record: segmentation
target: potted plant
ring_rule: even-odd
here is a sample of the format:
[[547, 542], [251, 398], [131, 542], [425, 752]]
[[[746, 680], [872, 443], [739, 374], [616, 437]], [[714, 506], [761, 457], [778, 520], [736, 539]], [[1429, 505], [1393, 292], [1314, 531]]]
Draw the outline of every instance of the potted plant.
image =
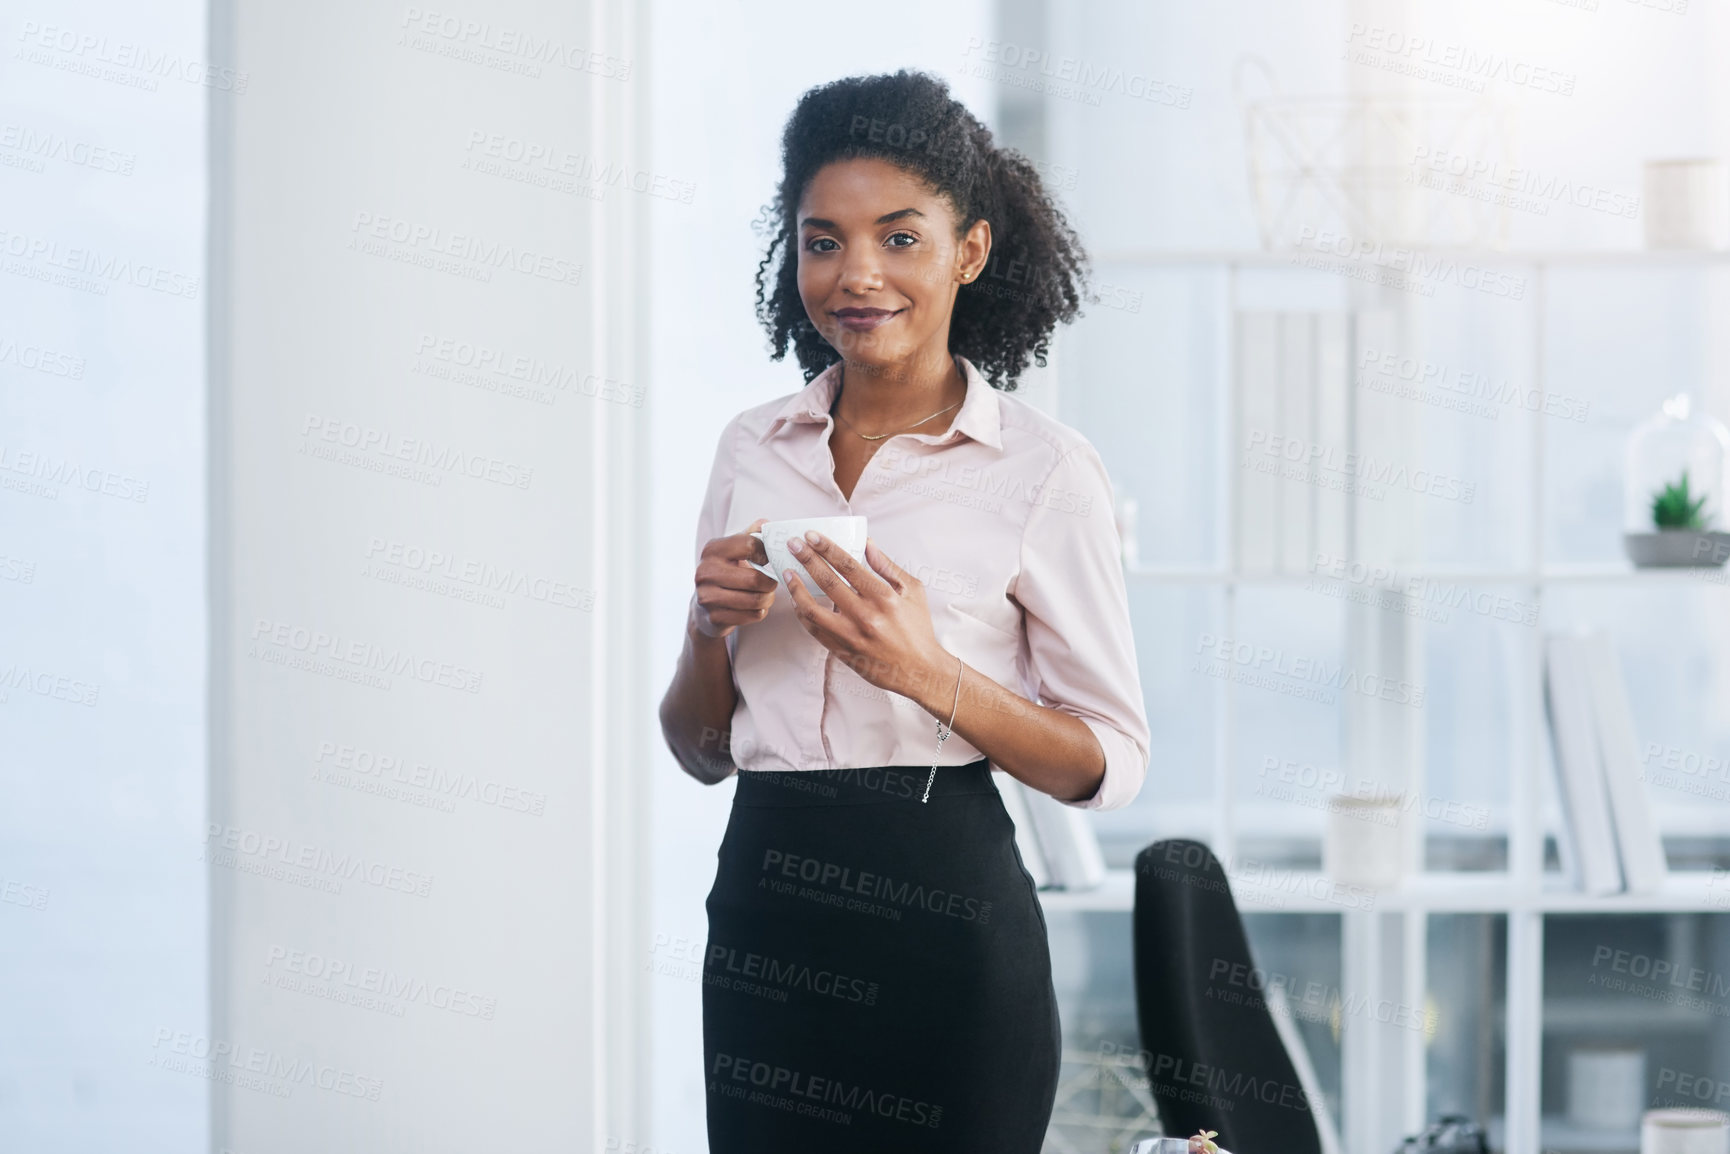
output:
[[1624, 548], [1631, 561], [1638, 567], [1716, 567], [1730, 561], [1730, 533], [1719, 530], [1725, 483], [1725, 469], [1730, 437], [1722, 424], [1695, 409], [1689, 396], [1680, 393], [1665, 402], [1660, 412], [1637, 428], [1630, 437], [1626, 470]]

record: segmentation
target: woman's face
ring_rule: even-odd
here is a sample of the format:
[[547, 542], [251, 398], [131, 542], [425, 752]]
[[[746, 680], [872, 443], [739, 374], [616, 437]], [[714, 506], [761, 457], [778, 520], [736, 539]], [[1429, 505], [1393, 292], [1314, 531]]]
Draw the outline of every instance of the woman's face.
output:
[[936, 353], [947, 356], [949, 324], [958, 286], [984, 268], [991, 242], [989, 224], [981, 219], [959, 237], [957, 213], [947, 198], [926, 186], [919, 178], [887, 160], [858, 158], [826, 165], [811, 179], [797, 209], [798, 287], [806, 312], [822, 336], [849, 362], [877, 368], [901, 364]]

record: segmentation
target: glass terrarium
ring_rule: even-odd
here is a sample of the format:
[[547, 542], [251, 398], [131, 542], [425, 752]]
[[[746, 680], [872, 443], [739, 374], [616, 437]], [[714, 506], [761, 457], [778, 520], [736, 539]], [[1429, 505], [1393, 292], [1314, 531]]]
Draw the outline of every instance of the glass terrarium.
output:
[[1625, 466], [1624, 499], [1624, 545], [1630, 559], [1638, 566], [1721, 566], [1730, 556], [1730, 511], [1725, 507], [1726, 463], [1730, 458], [1730, 430], [1700, 408], [1689, 394], [1678, 394], [1665, 401], [1659, 412], [1636, 427], [1629, 437]]

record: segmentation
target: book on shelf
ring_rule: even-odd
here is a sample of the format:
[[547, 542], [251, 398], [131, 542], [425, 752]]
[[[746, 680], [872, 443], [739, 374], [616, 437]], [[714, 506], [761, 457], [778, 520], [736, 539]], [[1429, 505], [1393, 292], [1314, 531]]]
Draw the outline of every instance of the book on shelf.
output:
[[1614, 836], [1605, 777], [1602, 771], [1588, 663], [1590, 655], [1585, 638], [1575, 634], [1557, 633], [1546, 637], [1545, 697], [1553, 748], [1562, 821], [1558, 846], [1566, 874], [1586, 893], [1604, 896], [1622, 891], [1622, 874]]
[[1606, 632], [1597, 631], [1586, 642], [1601, 765], [1607, 784], [1613, 826], [1627, 889], [1631, 893], [1653, 893], [1661, 888], [1667, 871], [1667, 861], [1641, 771], [1640, 755], [1629, 698], [1614, 648]]
[[1660, 890], [1668, 870], [1663, 845], [1641, 773], [1639, 749], [1628, 692], [1609, 635], [1601, 631], [1551, 634], [1546, 640], [1545, 691], [1563, 821], [1558, 841], [1565, 871], [1584, 892], [1598, 895], [1622, 892], [1648, 894]]

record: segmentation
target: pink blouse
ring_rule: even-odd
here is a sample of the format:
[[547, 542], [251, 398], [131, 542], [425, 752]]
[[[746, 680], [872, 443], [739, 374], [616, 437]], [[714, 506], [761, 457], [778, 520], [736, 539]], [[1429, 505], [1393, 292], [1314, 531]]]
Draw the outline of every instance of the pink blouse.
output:
[[[967, 394], [946, 433], [902, 433], [886, 440], [866, 465], [849, 501], [840, 493], [828, 444], [840, 365], [831, 366], [799, 392], [741, 412], [722, 430], [696, 533], [697, 556], [709, 539], [743, 532], [755, 519], [863, 515], [872, 541], [925, 584], [936, 637], [949, 652], [1008, 689], [1080, 719], [1097, 737], [1105, 755], [1105, 776], [1095, 796], [1069, 804], [1089, 810], [1127, 806], [1144, 782], [1150, 739], [1134, 647], [1110, 482], [1098, 453], [1081, 434], [1014, 397], [994, 389], [966, 358], [956, 358], [966, 374]], [[784, 587], [764, 621], [738, 627], [727, 637], [738, 701], [725, 749], [739, 768], [767, 771], [926, 765], [934, 759], [936, 721], [909, 698], [877, 689], [811, 637], [798, 622]], [[939, 764], [962, 765], [983, 756], [956, 732], [944, 744]]]

